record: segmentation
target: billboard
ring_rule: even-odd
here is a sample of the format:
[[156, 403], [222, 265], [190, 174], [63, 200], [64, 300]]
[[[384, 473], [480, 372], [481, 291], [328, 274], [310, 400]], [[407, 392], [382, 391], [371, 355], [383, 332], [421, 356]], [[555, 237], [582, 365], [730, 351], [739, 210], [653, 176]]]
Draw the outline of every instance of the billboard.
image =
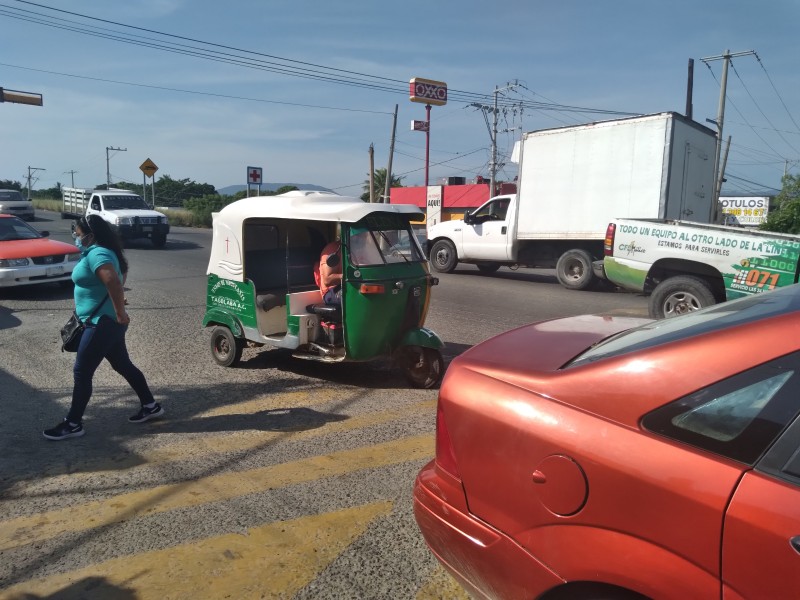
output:
[[721, 209], [723, 213], [731, 214], [735, 216], [740, 224], [746, 226], [757, 226], [766, 221], [769, 208], [769, 197], [758, 196], [738, 197], [721, 197], [719, 199]]
[[426, 104], [441, 106], [447, 104], [447, 84], [443, 82], [419, 78], [414, 78], [410, 80], [410, 100], [413, 102], [418, 102]]

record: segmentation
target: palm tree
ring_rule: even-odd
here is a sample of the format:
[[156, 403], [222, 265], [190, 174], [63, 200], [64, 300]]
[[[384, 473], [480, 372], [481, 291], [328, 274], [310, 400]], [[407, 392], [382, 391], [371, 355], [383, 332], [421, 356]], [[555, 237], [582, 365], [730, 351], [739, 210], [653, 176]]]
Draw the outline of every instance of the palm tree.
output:
[[[376, 169], [374, 175], [374, 182], [375, 198], [379, 203], [384, 193], [387, 174], [387, 170], [383, 168], [381, 169]], [[366, 192], [360, 196], [363, 201], [369, 202], [370, 198], [370, 181], [369, 178], [364, 182], [363, 190]], [[403, 177], [397, 177], [393, 175], [391, 179], [391, 187], [403, 187], [402, 182]]]

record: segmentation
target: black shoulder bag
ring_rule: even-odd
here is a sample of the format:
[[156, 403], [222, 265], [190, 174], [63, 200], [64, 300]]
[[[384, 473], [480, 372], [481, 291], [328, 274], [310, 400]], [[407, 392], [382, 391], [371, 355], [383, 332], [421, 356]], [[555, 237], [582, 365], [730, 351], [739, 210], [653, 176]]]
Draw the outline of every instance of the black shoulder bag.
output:
[[[62, 341], [62, 352], [77, 352], [85, 328], [85, 324], [80, 319], [74, 310], [71, 316], [65, 325], [61, 328], [60, 333]], [[108, 293], [88, 317], [87, 322], [91, 320], [108, 298]]]

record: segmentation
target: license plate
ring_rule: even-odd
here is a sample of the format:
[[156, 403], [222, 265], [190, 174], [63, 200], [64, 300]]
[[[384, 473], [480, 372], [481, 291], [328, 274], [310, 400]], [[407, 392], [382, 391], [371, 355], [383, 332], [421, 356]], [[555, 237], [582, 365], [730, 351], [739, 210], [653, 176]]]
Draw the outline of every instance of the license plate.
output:
[[151, 232], [153, 229], [153, 227], [151, 226], [143, 226], [142, 229], [143, 232]]
[[64, 272], [64, 266], [53, 266], [46, 268], [46, 276], [50, 277], [55, 276], [62, 275]]

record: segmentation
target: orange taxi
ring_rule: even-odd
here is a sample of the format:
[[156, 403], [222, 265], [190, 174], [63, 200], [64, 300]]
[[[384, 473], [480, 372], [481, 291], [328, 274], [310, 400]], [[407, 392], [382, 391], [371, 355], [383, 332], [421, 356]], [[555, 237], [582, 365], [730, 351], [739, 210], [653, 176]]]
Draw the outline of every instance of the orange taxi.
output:
[[72, 271], [81, 257], [75, 245], [49, 239], [49, 233], [38, 231], [18, 217], [0, 213], [0, 288], [14, 286], [52, 282], [70, 282]]
[[414, 487], [414, 514], [426, 542], [439, 561], [475, 598], [569, 600], [650, 598], [657, 599], [780, 599], [800, 596], [800, 284], [661, 321], [605, 316], [581, 316], [536, 323], [508, 332], [473, 347], [452, 362], [441, 385], [437, 411], [435, 459], [420, 471]]

